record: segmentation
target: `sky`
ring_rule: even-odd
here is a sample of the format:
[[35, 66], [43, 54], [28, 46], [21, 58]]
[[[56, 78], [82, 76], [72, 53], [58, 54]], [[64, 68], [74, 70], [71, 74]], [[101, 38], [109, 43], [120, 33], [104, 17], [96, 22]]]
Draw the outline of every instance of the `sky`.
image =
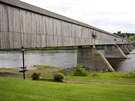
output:
[[34, 5], [59, 14], [82, 22], [93, 26], [101, 29], [112, 33], [120, 31], [124, 33], [125, 32], [131, 33], [135, 33], [135, 0], [22, 0], [20, 1], [26, 2], [30, 4]]

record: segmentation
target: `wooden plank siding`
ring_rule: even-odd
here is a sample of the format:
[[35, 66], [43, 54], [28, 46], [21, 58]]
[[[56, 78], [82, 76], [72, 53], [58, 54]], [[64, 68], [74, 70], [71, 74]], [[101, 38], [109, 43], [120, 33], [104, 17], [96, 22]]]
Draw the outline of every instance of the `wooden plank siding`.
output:
[[[123, 44], [127, 42], [129, 42], [128, 41], [124, 39], [101, 31], [95, 30], [92, 28], [87, 27], [83, 26], [73, 23], [71, 23], [68, 21], [61, 20], [53, 17], [51, 17], [41, 14], [31, 11], [17, 7], [5, 4], [0, 2], [0, 49], [19, 48], [21, 48], [23, 46], [26, 48], [35, 48], [37, 47], [41, 48], [45, 47], [62, 46], [73, 46], [90, 45], [94, 45], [113, 44]], [[93, 39], [92, 34], [96, 34], [96, 38], [94, 38]]]

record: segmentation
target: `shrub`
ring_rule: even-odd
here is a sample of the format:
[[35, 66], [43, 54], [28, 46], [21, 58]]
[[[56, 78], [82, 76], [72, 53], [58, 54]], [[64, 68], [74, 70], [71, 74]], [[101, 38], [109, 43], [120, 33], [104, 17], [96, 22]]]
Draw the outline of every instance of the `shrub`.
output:
[[64, 76], [64, 74], [62, 73], [56, 73], [52, 76], [54, 76], [54, 80], [59, 82], [63, 82]]
[[41, 73], [33, 73], [32, 76], [32, 80], [39, 80], [40, 76]]
[[80, 67], [79, 68], [77, 67], [73, 75], [76, 76], [87, 76], [88, 72], [84, 69], [86, 68]]

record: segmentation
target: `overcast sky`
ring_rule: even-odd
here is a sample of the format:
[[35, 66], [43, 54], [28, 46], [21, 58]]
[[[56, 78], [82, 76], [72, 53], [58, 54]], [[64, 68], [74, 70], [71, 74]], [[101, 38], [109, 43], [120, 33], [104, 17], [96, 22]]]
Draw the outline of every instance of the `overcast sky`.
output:
[[88, 24], [104, 30], [111, 32], [111, 33], [119, 31], [126, 32], [135, 33], [135, 0], [20, 0], [28, 3], [48, 10], [74, 19]]

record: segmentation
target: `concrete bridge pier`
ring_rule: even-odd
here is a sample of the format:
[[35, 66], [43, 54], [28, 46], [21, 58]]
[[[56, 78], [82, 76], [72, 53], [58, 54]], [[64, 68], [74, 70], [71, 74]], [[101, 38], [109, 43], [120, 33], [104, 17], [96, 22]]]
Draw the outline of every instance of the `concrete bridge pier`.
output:
[[134, 47], [133, 44], [128, 45], [130, 46], [133, 51]]
[[120, 49], [126, 54], [129, 54], [130, 52], [130, 51], [127, 47], [126, 45], [119, 45]]
[[128, 48], [130, 52], [134, 49], [133, 48], [131, 44], [128, 44], [127, 47]]
[[107, 60], [102, 53], [96, 50], [95, 46], [88, 48], [78, 48], [77, 57], [77, 64], [85, 67], [93, 71], [112, 71], [113, 73], [114, 69], [113, 68]]
[[135, 48], [133, 44], [130, 45], [133, 50]]
[[[106, 58], [119, 58], [124, 59], [128, 57], [125, 55], [125, 54], [118, 45], [108, 45], [106, 46], [105, 47], [105, 53], [104, 54]], [[124, 48], [122, 49], [126, 51], [124, 52], [128, 52], [128, 48], [127, 50], [125, 46], [125, 50]]]

